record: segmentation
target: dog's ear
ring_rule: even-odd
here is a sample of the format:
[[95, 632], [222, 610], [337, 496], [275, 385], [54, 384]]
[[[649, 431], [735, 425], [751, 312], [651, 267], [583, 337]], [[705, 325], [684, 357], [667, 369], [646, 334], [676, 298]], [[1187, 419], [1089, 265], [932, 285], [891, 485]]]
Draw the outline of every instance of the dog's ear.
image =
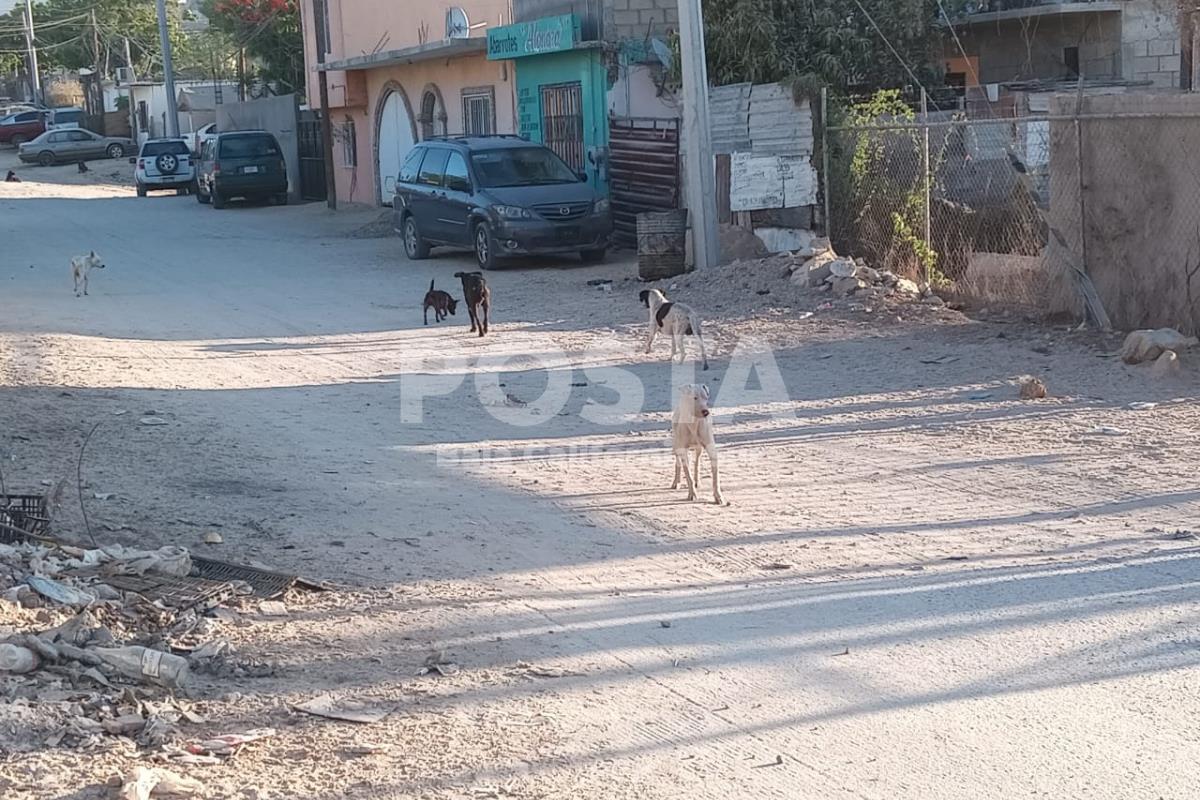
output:
[[639, 294], [640, 300], [644, 306], [649, 307], [649, 290], [642, 290]]
[[91, 258], [95, 258], [96, 256], [95, 252], [93, 249], [89, 254]]

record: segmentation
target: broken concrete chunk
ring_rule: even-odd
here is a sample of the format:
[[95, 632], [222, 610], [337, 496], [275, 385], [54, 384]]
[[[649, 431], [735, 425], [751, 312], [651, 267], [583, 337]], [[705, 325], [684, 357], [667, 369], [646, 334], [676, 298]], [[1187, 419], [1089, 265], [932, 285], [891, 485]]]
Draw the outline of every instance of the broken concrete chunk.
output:
[[859, 267], [850, 259], [835, 259], [829, 263], [829, 271], [832, 276], [839, 278], [845, 278], [854, 277]]
[[1166, 351], [1178, 351], [1198, 344], [1198, 338], [1185, 336], [1173, 329], [1163, 328], [1154, 330], [1149, 329], [1133, 331], [1125, 339], [1119, 355], [1126, 364], [1135, 364], [1156, 360]]

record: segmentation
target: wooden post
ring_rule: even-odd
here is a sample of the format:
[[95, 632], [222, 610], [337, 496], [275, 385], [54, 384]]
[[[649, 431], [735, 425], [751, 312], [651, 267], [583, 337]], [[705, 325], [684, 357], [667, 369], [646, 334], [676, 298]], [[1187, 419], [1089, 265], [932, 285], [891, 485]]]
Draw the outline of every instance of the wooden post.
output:
[[715, 171], [712, 152], [707, 71], [704, 40], [703, 14], [700, 0], [678, 0], [680, 47], [681, 51], [683, 88], [684, 137], [686, 146], [686, 183], [688, 212], [691, 224], [694, 267], [700, 269], [718, 265], [720, 257], [715, 191]]

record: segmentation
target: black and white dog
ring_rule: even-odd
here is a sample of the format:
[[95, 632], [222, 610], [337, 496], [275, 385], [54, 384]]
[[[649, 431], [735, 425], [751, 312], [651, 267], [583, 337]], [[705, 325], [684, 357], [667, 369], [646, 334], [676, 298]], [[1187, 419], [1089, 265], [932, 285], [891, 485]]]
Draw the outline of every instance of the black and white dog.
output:
[[685, 335], [695, 336], [700, 348], [702, 358], [703, 370], [709, 369], [704, 341], [702, 336], [699, 316], [693, 309], [686, 305], [669, 301], [661, 291], [654, 289], [640, 291], [640, 300], [649, 310], [649, 332], [646, 345], [646, 353], [650, 353], [656, 336], [660, 332], [671, 337], [672, 346], [671, 357], [673, 361], [678, 351], [680, 364], [685, 360]]

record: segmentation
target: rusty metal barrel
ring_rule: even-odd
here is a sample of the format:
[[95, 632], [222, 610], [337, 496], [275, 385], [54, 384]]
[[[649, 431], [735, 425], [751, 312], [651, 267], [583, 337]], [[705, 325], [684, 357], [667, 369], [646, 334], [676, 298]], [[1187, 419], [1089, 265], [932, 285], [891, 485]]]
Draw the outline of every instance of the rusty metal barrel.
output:
[[639, 279], [647, 281], [659, 280], [681, 274], [686, 271], [686, 243], [687, 209], [675, 209], [671, 211], [638, 213], [636, 220]]

